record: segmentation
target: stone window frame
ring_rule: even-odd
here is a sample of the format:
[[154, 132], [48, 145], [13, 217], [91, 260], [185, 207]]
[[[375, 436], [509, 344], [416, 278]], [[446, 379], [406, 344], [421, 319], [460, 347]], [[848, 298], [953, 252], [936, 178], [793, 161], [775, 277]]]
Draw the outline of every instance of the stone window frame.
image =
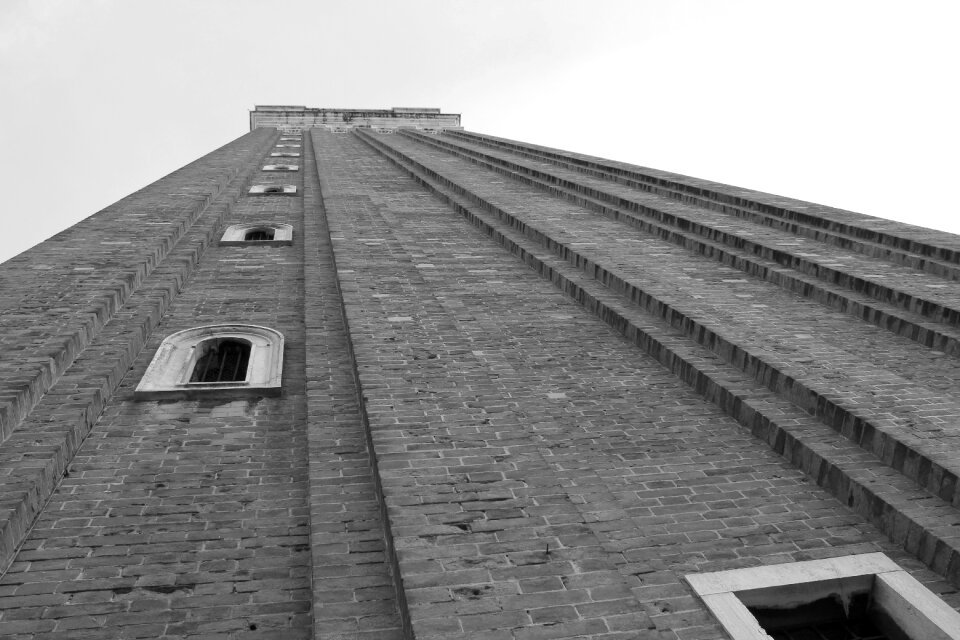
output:
[[869, 592], [877, 606], [911, 638], [918, 640], [960, 640], [960, 614], [903, 569], [883, 553], [869, 553], [809, 561], [686, 575], [685, 579], [717, 619], [733, 640], [769, 640], [769, 636], [748, 608], [770, 600], [800, 605], [833, 595]]
[[[168, 399], [192, 399], [210, 396], [252, 397], [281, 395], [284, 337], [280, 332], [266, 327], [244, 324], [219, 324], [197, 327], [176, 332], [163, 339], [134, 393], [134, 398], [141, 400]], [[239, 340], [251, 345], [245, 380], [225, 382], [190, 382], [203, 342], [225, 339]]]
[[294, 196], [298, 193], [296, 185], [282, 184], [257, 184], [251, 186], [247, 195], [256, 196]]
[[[288, 224], [269, 222], [256, 223], [233, 224], [226, 228], [219, 242], [220, 246], [290, 246], [293, 242], [293, 226]], [[246, 233], [256, 230], [272, 230], [274, 234], [273, 240], [245, 240]]]
[[302, 148], [302, 144], [278, 144], [274, 146], [277, 148]]
[[300, 136], [290, 136], [288, 137], [282, 137], [281, 136], [280, 141], [298, 141], [296, 142], [302, 141], [302, 137]]
[[295, 157], [299, 158], [302, 155], [298, 152], [272, 152], [269, 157]]
[[295, 164], [267, 164], [262, 167], [262, 171], [273, 171], [294, 172], [299, 171], [299, 165]]
[[[220, 238], [220, 246], [224, 247], [269, 246], [278, 246], [285, 247], [293, 244], [293, 226], [279, 222], [251, 222], [243, 224], [233, 224], [223, 230], [223, 234]], [[265, 231], [269, 229], [273, 231], [273, 240], [246, 240], [246, 235], [252, 231], [256, 231], [261, 229]]]

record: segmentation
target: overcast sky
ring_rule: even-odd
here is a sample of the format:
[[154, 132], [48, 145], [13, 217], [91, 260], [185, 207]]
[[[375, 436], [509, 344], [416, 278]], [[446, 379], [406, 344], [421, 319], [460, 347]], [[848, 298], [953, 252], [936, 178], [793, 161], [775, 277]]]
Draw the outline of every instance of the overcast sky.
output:
[[960, 233], [960, 199], [952, 193], [960, 175], [960, 2], [721, 0], [402, 0], [331, 1], [237, 0], [0, 0], [0, 173], [4, 187], [0, 260], [4, 260], [247, 131], [249, 110], [256, 104], [296, 104], [317, 107], [437, 107], [460, 114], [467, 129], [616, 159]]

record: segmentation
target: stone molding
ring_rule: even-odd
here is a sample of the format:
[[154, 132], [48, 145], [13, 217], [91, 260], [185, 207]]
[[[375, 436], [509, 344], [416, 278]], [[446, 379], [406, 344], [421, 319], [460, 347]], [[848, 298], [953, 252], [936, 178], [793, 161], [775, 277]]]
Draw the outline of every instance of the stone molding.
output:
[[295, 196], [297, 193], [297, 188], [295, 185], [257, 184], [250, 187], [247, 195], [258, 196], [274, 196]]
[[304, 129], [315, 127], [324, 127], [335, 132], [342, 132], [354, 128], [395, 129], [399, 127], [409, 127], [419, 129], [429, 128], [435, 130], [462, 130], [460, 114], [443, 113], [437, 108], [408, 108], [396, 107], [389, 109], [358, 109], [312, 108], [300, 105], [258, 105], [250, 113], [250, 130], [262, 127], [275, 127], [285, 134], [299, 133]]
[[[292, 246], [293, 228], [290, 224], [267, 222], [229, 225], [226, 229], [219, 242], [220, 246], [256, 246], [260, 245], [271, 246]], [[260, 229], [273, 231], [275, 237], [271, 240], [246, 240], [245, 237], [248, 232]]]
[[747, 607], [754, 606], [789, 608], [832, 597], [848, 599], [859, 593], [869, 593], [875, 608], [880, 610], [911, 638], [946, 640], [960, 640], [960, 615], [883, 553], [870, 553], [824, 559], [687, 575], [686, 580], [734, 640], [769, 640], [769, 636]]
[[[222, 324], [197, 327], [177, 332], [166, 337], [159, 347], [135, 392], [135, 398], [143, 400], [166, 399], [194, 399], [213, 395], [239, 397], [280, 395], [281, 387], [284, 338], [282, 334], [272, 329], [255, 325], [235, 324]], [[250, 343], [250, 353], [245, 381], [236, 382], [197, 383], [189, 381], [197, 359], [198, 348], [203, 342], [217, 339], [235, 339]]]

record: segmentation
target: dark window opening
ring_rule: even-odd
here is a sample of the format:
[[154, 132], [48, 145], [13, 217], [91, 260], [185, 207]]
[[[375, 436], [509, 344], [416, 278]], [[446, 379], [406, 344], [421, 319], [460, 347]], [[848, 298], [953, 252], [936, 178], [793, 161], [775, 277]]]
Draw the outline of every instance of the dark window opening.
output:
[[264, 190], [264, 193], [281, 193], [283, 192], [283, 188], [281, 187], [269, 187]]
[[750, 611], [773, 640], [910, 640], [881, 609], [873, 607], [869, 593], [863, 593], [849, 598], [845, 605], [839, 596], [821, 599], [814, 602], [789, 609], [770, 607], [749, 607]]
[[246, 241], [270, 241], [274, 240], [274, 229], [254, 229], [246, 232], [244, 239]]
[[213, 339], [202, 342], [197, 348], [202, 350], [191, 375], [190, 382], [195, 383], [228, 382], [243, 382], [246, 378], [251, 346], [249, 342], [233, 339]]

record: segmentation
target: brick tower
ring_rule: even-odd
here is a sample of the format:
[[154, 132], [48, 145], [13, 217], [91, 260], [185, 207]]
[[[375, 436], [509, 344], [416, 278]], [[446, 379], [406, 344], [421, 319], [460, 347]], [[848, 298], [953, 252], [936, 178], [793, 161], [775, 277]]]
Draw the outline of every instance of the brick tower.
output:
[[457, 116], [430, 109], [361, 110], [262, 105], [251, 112], [251, 131], [0, 266], [2, 488], [0, 637], [22, 639], [204, 638], [701, 640], [821, 637], [866, 638], [871, 624], [891, 638], [960, 638], [960, 458], [954, 438], [960, 435], [960, 237], [656, 170], [465, 131]]

